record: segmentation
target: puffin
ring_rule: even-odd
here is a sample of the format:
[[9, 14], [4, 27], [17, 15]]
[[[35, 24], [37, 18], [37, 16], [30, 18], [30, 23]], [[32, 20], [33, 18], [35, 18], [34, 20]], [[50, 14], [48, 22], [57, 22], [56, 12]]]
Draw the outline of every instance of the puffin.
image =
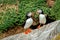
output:
[[33, 23], [32, 14], [32, 12], [28, 12], [30, 13], [27, 13], [26, 17], [27, 17], [24, 27], [24, 29], [25, 29], [27, 30], [23, 33], [27, 34], [31, 32], [32, 30], [31, 31], [30, 27]]
[[39, 20], [40, 26], [44, 26], [42, 25], [46, 24], [46, 14], [45, 16], [43, 12], [40, 8], [40, 10], [37, 10], [37, 12], [39, 15]]

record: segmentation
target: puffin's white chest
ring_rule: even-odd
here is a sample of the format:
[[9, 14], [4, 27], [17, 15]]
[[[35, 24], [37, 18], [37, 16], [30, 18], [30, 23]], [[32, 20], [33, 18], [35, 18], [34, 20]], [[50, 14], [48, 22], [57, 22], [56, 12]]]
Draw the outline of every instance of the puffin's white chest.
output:
[[45, 15], [41, 14], [39, 16], [39, 21], [41, 24], [45, 24], [46, 23], [46, 19]]
[[26, 21], [24, 28], [25, 29], [29, 28], [33, 23], [33, 19], [32, 18], [28, 18]]

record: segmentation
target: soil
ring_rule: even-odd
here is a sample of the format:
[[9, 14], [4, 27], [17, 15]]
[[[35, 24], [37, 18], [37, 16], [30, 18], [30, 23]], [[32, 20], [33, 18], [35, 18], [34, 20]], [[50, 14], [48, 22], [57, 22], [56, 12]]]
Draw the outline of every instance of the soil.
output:
[[47, 0], [47, 3], [48, 7], [53, 7], [53, 6], [55, 2], [55, 0]]
[[18, 5], [19, 3], [18, 0], [16, 4], [0, 4], [0, 13], [3, 12], [4, 12], [8, 9], [12, 9], [12, 8], [16, 10], [17, 12], [18, 10]]
[[18, 6], [14, 5], [6, 5], [0, 4], [0, 12], [4, 12], [8, 9], [10, 8], [11, 10], [12, 8], [15, 9], [17, 11], [18, 10]]
[[9, 30], [5, 31], [5, 32], [0, 34], [0, 38], [3, 38], [9, 36], [16, 34], [21, 33], [25, 31], [23, 27], [19, 26], [15, 26], [14, 28], [9, 28]]

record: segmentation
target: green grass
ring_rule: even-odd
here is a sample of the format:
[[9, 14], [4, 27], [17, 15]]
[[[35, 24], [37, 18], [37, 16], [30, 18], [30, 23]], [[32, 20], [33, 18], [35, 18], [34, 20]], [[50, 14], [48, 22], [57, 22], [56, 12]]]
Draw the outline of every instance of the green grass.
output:
[[[27, 11], [28, 12], [36, 12], [36, 10], [41, 9], [43, 10], [45, 14], [48, 14], [51, 19], [53, 19], [53, 16], [50, 16], [51, 14], [51, 11], [49, 7], [47, 6], [46, 1], [47, 0], [27, 0], [29, 1], [25, 0], [21, 0], [19, 5], [19, 9], [20, 17], [19, 25], [21, 25], [25, 22], [26, 18]], [[36, 14], [35, 16], [36, 20], [38, 17]], [[54, 18], [54, 19], [55, 19], [56, 18]], [[49, 13], [50, 13], [50, 14], [49, 14]]]
[[[15, 9], [9, 9], [5, 11], [7, 12], [4, 12], [0, 13], [0, 32], [1, 32], [8, 29], [9, 28], [15, 25], [14, 24], [14, 23], [18, 25], [20, 25], [24, 24], [24, 23], [26, 20], [26, 14], [29, 12], [36, 12], [37, 9], [42, 9], [46, 15], [47, 13], [49, 17], [50, 18], [56, 20], [54, 19], [59, 20], [60, 20], [60, 13], [59, 15], [60, 11], [60, 3], [59, 5], [60, 1], [60, 0], [56, 0], [55, 5], [51, 8], [49, 8], [46, 4], [46, 0], [18, 0], [19, 2], [19, 3], [18, 7], [19, 5], [18, 10], [19, 10], [17, 14]], [[1, 3], [6, 4], [15, 4], [16, 2], [16, 0], [0, 0], [0, 5]], [[36, 20], [38, 17], [38, 15], [35, 15]]]
[[17, 20], [17, 14], [15, 10], [13, 9], [7, 9], [6, 12], [4, 12], [0, 13], [0, 32], [1, 32], [8, 29], [9, 28], [13, 26], [14, 26], [14, 24]]
[[[15, 9], [10, 8], [9, 10], [9, 8], [3, 12], [0, 12], [0, 33], [4, 31], [5, 29], [5, 31], [9, 28], [14, 26], [14, 24], [18, 19], [17, 18], [17, 14]], [[17, 0], [0, 0], [0, 4], [2, 4], [9, 5], [9, 4], [13, 5], [17, 4]]]
[[60, 20], [60, 0], [56, 0], [55, 4], [51, 10], [53, 11], [51, 12], [52, 16], [55, 16], [56, 20]]
[[[31, 11], [36, 12], [37, 9], [41, 9], [45, 12], [44, 13], [48, 15], [50, 19], [55, 20], [60, 20], [60, 13], [59, 15], [60, 11], [60, 0], [55, 0], [55, 3], [53, 7], [51, 8], [49, 8], [46, 4], [46, 0], [20, 0], [19, 9], [20, 18], [19, 16], [20, 20], [19, 21], [19, 25], [21, 25], [25, 22], [26, 18], [27, 11], [28, 12], [33, 12]], [[36, 14], [36, 16], [37, 16], [37, 15]], [[37, 20], [37, 17], [36, 18]]]
[[[47, 9], [50, 9], [48, 8], [47, 7], [46, 2], [45, 1], [47, 0], [21, 0], [19, 6], [19, 10], [20, 16], [19, 25], [21, 25], [25, 22], [26, 18], [27, 11], [28, 12], [32, 12], [33, 11], [34, 12], [38, 9], [43, 9], [45, 13], [46, 12], [49, 11]], [[45, 9], [46, 9], [48, 11], [45, 11]]]
[[[36, 12], [37, 9], [42, 9], [46, 15], [47, 13], [49, 17], [49, 18], [53, 20], [60, 20], [60, 13], [59, 15], [60, 11], [60, 0], [55, 0], [55, 3], [53, 7], [51, 8], [49, 8], [46, 4], [46, 0], [20, 0], [19, 4], [20, 2], [19, 6], [19, 10], [20, 16], [19, 25], [21, 25], [25, 22], [26, 18], [27, 11], [28, 12], [33, 12], [31, 11]], [[37, 18], [36, 17], [36, 19], [37, 19]]]
[[17, 0], [0, 0], [0, 4], [16, 4]]

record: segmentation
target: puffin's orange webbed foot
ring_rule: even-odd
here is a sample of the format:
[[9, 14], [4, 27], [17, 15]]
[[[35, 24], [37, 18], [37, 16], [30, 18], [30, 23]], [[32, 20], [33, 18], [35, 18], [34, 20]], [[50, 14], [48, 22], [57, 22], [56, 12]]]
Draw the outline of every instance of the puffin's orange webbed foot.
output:
[[25, 34], [29, 34], [32, 30], [31, 29], [27, 29], [24, 33]]
[[37, 28], [38, 30], [40, 28], [40, 24]]

